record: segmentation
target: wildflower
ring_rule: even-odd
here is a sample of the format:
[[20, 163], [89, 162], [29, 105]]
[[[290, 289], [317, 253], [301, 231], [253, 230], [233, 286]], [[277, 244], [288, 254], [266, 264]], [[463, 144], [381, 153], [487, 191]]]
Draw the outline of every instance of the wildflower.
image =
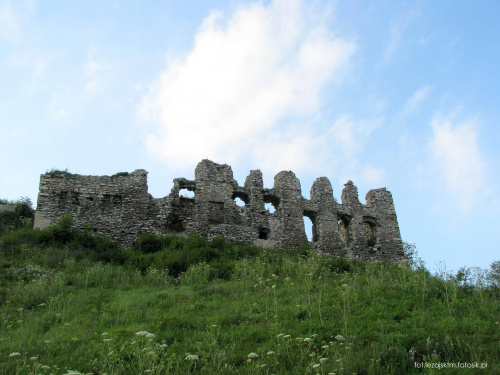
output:
[[272, 351], [270, 351], [266, 354], [269, 356], [276, 354]]
[[147, 338], [154, 338], [156, 335], [152, 333], [150, 333], [146, 331], [140, 331], [136, 333], [136, 335], [141, 336], [143, 336]]
[[41, 368], [44, 369], [50, 369], [50, 366], [46, 365], [42, 365]]
[[81, 373], [77, 371], [71, 370], [67, 370], [67, 374], [65, 375], [81, 375]]
[[313, 339], [308, 337], [307, 336], [304, 340], [305, 342], [309, 342], [313, 341]]
[[286, 335], [282, 337], [284, 338], [287, 339], [285, 338], [289, 338], [292, 336], [290, 335]]
[[323, 345], [322, 348], [324, 349], [328, 349], [329, 347], [329, 345]]
[[166, 344], [162, 344], [161, 343], [160, 348], [165, 348], [169, 346]]
[[189, 354], [189, 355], [186, 356], [185, 360], [194, 361], [195, 361], [199, 360], [198, 356]]
[[320, 362], [321, 363], [328, 361], [328, 358], [322, 358], [319, 360]]
[[259, 357], [258, 354], [251, 352], [253, 353], [251, 353], [246, 357], [251, 358], [257, 358]]
[[312, 334], [311, 337], [314, 338], [318, 336], [318, 334]]
[[335, 336], [335, 339], [338, 341], [343, 341], [346, 339], [342, 336], [340, 335], [336, 335], [338, 336]]
[[106, 336], [109, 334], [106, 332], [101, 333], [102, 336]]
[[314, 369], [318, 368], [319, 366], [320, 368], [320, 364], [315, 364], [311, 367]]
[[22, 355], [18, 352], [14, 352], [10, 354], [9, 357], [14, 357]]
[[35, 361], [38, 359], [38, 356], [34, 356], [30, 358], [30, 360]]
[[46, 340], [43, 342], [47, 343], [51, 343], [51, 340]]
[[113, 340], [111, 339], [105, 339], [103, 341], [105, 342], [109, 342]]
[[281, 333], [277, 335], [277, 338], [279, 338], [285, 335], [282, 333]]
[[260, 365], [261, 369], [262, 367], [266, 367], [268, 365], [266, 364], [262, 364]]

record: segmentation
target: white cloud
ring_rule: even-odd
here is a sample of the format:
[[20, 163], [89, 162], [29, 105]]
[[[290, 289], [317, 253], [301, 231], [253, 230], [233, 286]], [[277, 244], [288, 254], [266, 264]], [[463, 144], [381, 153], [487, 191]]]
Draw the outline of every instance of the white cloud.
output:
[[389, 41], [384, 49], [383, 54], [384, 61], [386, 62], [392, 59], [394, 53], [400, 46], [402, 42], [404, 34], [406, 30], [410, 24], [421, 16], [420, 10], [412, 10], [406, 14], [398, 16], [398, 20], [391, 24], [390, 33], [390, 37]]
[[[183, 58], [170, 61], [153, 93], [144, 98], [138, 112], [139, 118], [148, 118], [148, 113], [157, 109], [160, 125], [155, 133], [147, 137], [147, 148], [164, 160], [178, 166], [189, 166], [205, 157], [234, 164], [243, 159], [260, 159], [272, 168], [279, 163], [293, 169], [302, 166], [319, 152], [318, 145], [325, 145], [324, 134], [311, 119], [321, 106], [321, 90], [348, 60], [355, 48], [353, 43], [333, 36], [320, 11], [307, 7], [298, 0], [277, 0], [266, 6], [260, 2], [238, 8], [228, 18], [216, 12], [207, 17], [196, 35], [193, 49]], [[263, 148], [275, 157], [258, 157]], [[258, 165], [265, 170], [266, 165]]]
[[363, 182], [367, 184], [365, 185], [371, 186], [375, 186], [373, 187], [379, 186], [383, 183], [385, 175], [385, 170], [382, 168], [378, 168], [371, 165], [367, 165], [364, 167], [363, 174]]
[[454, 116], [443, 117], [438, 115], [432, 120], [433, 137], [430, 144], [432, 155], [439, 169], [441, 176], [450, 192], [454, 194], [459, 200], [460, 206], [463, 211], [468, 211], [484, 189], [484, 165], [477, 144], [477, 126], [474, 120], [459, 122], [454, 121]]
[[0, 5], [0, 38], [7, 42], [7, 43], [15, 45], [20, 41], [22, 34], [21, 25], [21, 21], [18, 14], [9, 1], [7, 1]]
[[97, 58], [98, 52], [97, 47], [91, 46], [89, 56], [84, 66], [86, 79], [87, 81], [85, 85], [85, 91], [89, 93], [94, 93], [100, 89], [106, 80], [104, 73], [112, 68], [112, 65], [102, 58]]
[[412, 113], [416, 111], [420, 105], [427, 97], [431, 88], [427, 85], [417, 90], [408, 100], [405, 105], [404, 110], [405, 113]]

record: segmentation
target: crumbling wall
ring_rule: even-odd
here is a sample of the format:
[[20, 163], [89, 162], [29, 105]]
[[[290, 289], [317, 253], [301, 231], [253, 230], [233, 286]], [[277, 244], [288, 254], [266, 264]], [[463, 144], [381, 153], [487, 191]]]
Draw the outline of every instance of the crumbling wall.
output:
[[148, 192], [147, 181], [147, 172], [143, 170], [137, 170], [129, 174], [110, 176], [81, 176], [68, 173], [42, 174], [40, 180], [40, 184], [34, 228], [44, 228], [50, 225], [58, 223], [60, 217], [67, 212], [72, 216], [75, 227], [82, 229], [87, 228], [97, 233], [102, 234], [122, 243], [133, 243], [141, 232], [157, 232], [156, 216], [159, 210], [152, 197]]
[[[176, 177], [171, 193], [164, 198], [154, 199], [147, 193], [147, 171], [138, 170], [126, 176], [83, 176], [67, 174], [41, 175], [37, 212], [35, 218], [35, 228], [42, 228], [57, 222], [64, 213], [71, 214], [77, 227], [82, 228], [86, 225], [95, 231], [108, 236], [125, 244], [132, 244], [142, 232], [162, 233], [169, 228], [181, 229], [187, 232], [194, 231], [210, 239], [220, 235], [230, 240], [250, 242], [268, 248], [282, 246], [297, 248], [307, 241], [303, 218], [308, 216], [313, 224], [312, 246], [317, 250], [325, 253], [351, 258], [398, 261], [404, 258], [398, 223], [391, 193], [384, 188], [369, 191], [366, 197], [366, 205], [359, 202], [357, 188], [349, 180], [342, 191], [341, 203], [336, 202], [330, 182], [326, 177], [317, 178], [311, 189], [310, 200], [303, 198], [300, 182], [292, 171], [282, 171], [275, 176], [273, 188], [264, 188], [262, 174], [259, 170], [252, 170], [242, 187], [234, 180], [231, 166], [204, 160], [196, 166], [194, 181]], [[186, 190], [194, 193], [194, 197], [186, 197], [181, 193]], [[272, 213], [265, 207], [266, 202], [272, 204], [275, 209]], [[236, 197], [245, 203], [243, 208], [235, 203]]]

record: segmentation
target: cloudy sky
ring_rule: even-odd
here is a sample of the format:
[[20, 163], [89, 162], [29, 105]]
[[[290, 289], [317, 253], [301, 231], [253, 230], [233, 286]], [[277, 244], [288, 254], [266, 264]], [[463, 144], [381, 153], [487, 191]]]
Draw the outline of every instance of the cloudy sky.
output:
[[272, 187], [275, 173], [292, 169], [300, 179], [306, 199], [315, 177], [328, 176], [337, 198], [349, 178], [358, 186], [362, 203], [368, 190], [386, 186], [393, 194], [403, 240], [416, 245], [430, 269], [443, 260], [448, 270], [475, 266], [486, 267], [499, 256], [500, 232], [499, 209], [500, 121], [500, 3], [494, 0], [392, 1], [341, 0], [209, 1], [79, 1], [0, 0], [0, 198], [14, 199], [28, 195], [36, 203], [40, 174], [54, 168], [90, 175], [106, 175], [143, 168], [149, 171], [149, 189], [154, 198], [168, 195], [174, 177], [194, 178], [194, 166], [204, 158], [231, 165], [240, 186], [251, 169], [262, 169], [266, 187]]

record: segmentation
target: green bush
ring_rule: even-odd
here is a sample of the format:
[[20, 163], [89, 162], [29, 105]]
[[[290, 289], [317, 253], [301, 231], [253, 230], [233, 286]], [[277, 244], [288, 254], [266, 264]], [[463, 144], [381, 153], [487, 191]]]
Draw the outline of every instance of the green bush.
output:
[[154, 234], [148, 233], [143, 233], [139, 235], [139, 236], [135, 246], [137, 249], [146, 254], [158, 252], [165, 246], [166, 242], [164, 239]]
[[32, 201], [28, 198], [24, 197], [19, 200], [14, 202], [10, 202], [6, 200], [1, 200], [2, 205], [14, 205], [14, 211], [4, 211], [0, 212], [0, 234], [19, 229], [31, 229], [33, 225], [34, 215], [34, 211], [32, 207]]

